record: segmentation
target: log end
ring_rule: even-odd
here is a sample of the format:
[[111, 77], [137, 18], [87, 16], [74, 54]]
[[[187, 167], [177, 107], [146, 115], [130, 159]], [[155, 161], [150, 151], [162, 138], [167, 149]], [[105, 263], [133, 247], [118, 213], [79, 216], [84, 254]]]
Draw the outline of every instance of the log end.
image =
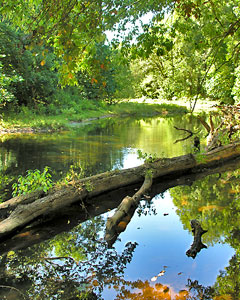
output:
[[192, 245], [191, 245], [190, 249], [186, 251], [186, 255], [189, 257], [192, 257], [193, 259], [197, 256], [196, 255], [203, 249], [208, 247], [202, 243], [201, 238], [203, 234], [207, 232], [206, 230], [202, 229], [200, 222], [198, 220], [193, 219], [191, 222], [192, 231], [194, 236], [194, 240]]
[[201, 241], [198, 245], [198, 247], [191, 247], [188, 251], [187, 249], [186, 254], [188, 257], [192, 257], [194, 259], [196, 256], [202, 249], [207, 248], [206, 244], [205, 246]]

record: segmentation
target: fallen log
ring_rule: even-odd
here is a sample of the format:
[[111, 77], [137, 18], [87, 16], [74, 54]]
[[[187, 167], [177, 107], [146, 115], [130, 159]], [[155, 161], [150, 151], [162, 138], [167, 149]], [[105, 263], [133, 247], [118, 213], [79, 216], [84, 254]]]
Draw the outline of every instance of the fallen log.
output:
[[[86, 199], [84, 203], [85, 207], [84, 208], [77, 202], [70, 206], [65, 207], [53, 214], [40, 218], [18, 231], [15, 235], [7, 236], [5, 237], [4, 242], [0, 243], [0, 255], [6, 254], [10, 251], [15, 251], [20, 250], [49, 239], [60, 233], [69, 231], [76, 226], [89, 219], [107, 212], [116, 208], [121, 202], [125, 195], [134, 195], [136, 191], [141, 186], [139, 185], [133, 185], [118, 189], [99, 195], [95, 197]], [[148, 194], [151, 198], [158, 194], [163, 193], [170, 188], [181, 185], [187, 185], [191, 186], [194, 181], [199, 180], [213, 174], [236, 170], [236, 169], [240, 168], [240, 157], [226, 162], [218, 166], [202, 170], [201, 172], [183, 175], [176, 178], [167, 178], [163, 181], [160, 177], [159, 180], [154, 180], [153, 184]]]
[[194, 240], [192, 245], [191, 245], [190, 249], [186, 251], [186, 255], [189, 257], [195, 258], [198, 252], [199, 253], [203, 248], [207, 248], [207, 246], [203, 244], [201, 238], [203, 234], [207, 232], [206, 230], [203, 230], [199, 221], [194, 219], [195, 220], [191, 220], [191, 224], [192, 230], [194, 236]]
[[145, 179], [143, 184], [141, 187], [132, 197], [128, 196], [125, 197], [120, 204], [117, 209], [113, 216], [108, 218], [106, 224], [105, 235], [105, 239], [108, 245], [108, 247], [112, 247], [112, 246], [121, 232], [123, 232], [126, 228], [128, 224], [133, 216], [136, 209], [137, 208], [142, 197], [150, 188], [152, 185], [152, 175], [148, 173], [145, 175]]
[[141, 184], [144, 180], [145, 173], [150, 169], [152, 173], [152, 179], [165, 180], [170, 177], [173, 179], [185, 174], [192, 174], [200, 172], [207, 168], [219, 165], [227, 161], [240, 156], [240, 142], [226, 146], [217, 148], [212, 151], [199, 156], [191, 154], [170, 158], [158, 159], [153, 162], [149, 162], [137, 167], [123, 170], [116, 170], [100, 174], [93, 176], [55, 188], [49, 191], [48, 194], [40, 193], [38, 198], [32, 195], [27, 196], [9, 200], [0, 205], [0, 215], [2, 209], [7, 216], [0, 224], [0, 237], [7, 235], [19, 228], [21, 228], [35, 220], [36, 218], [53, 213], [76, 202], [82, 202], [94, 197], [119, 188], [135, 184]]

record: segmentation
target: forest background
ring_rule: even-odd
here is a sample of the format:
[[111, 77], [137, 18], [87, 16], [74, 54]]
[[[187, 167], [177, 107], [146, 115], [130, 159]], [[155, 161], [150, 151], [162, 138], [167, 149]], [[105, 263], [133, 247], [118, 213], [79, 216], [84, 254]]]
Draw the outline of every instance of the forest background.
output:
[[[190, 103], [190, 110], [194, 110], [197, 102], [202, 99], [209, 103], [240, 104], [240, 66], [239, 61], [240, 39], [240, 0], [232, 0], [104, 0], [0, 0], [0, 129], [25, 126], [59, 129], [70, 121], [80, 121], [84, 119], [109, 114], [143, 112], [137, 106], [122, 99], [156, 99], [155, 103], [168, 103], [185, 100]], [[215, 230], [218, 235], [210, 234], [208, 242], [215, 239], [220, 242], [220, 236], [223, 231], [229, 244], [237, 251], [226, 270], [219, 278], [219, 295], [230, 295], [239, 282], [236, 278], [239, 268], [239, 243], [235, 236], [238, 232], [237, 223], [238, 217], [239, 173], [231, 178], [222, 176], [220, 184], [221, 197], [215, 183], [220, 181], [219, 175], [206, 179], [202, 184], [202, 194], [196, 185], [184, 187], [183, 193], [177, 188], [171, 193], [179, 207], [183, 207], [184, 215], [184, 224], [190, 224], [189, 220], [202, 214], [198, 207], [220, 206], [216, 199], [220, 197], [221, 209], [216, 210], [216, 218], [210, 218], [208, 214], [214, 214], [215, 210], [204, 211], [203, 228], [212, 228], [211, 233]], [[37, 170], [28, 172], [26, 177], [18, 176], [18, 184], [12, 185], [14, 196], [40, 186], [45, 192], [53, 185], [46, 166], [42, 174]], [[74, 255], [80, 259], [79, 245], [83, 245], [87, 234], [91, 232], [95, 243], [87, 242], [87, 251], [94, 248], [96, 243], [94, 226], [103, 227], [101, 218], [91, 227], [87, 222], [80, 230], [81, 240], [74, 238]], [[48, 278], [39, 278], [39, 271], [36, 276], [37, 287], [36, 292], [38, 296], [49, 287], [49, 293], [57, 287]], [[60, 244], [64, 245], [63, 249], [68, 251], [69, 239], [66, 235], [47, 247], [51, 252], [53, 246], [62, 254]], [[15, 258], [20, 267], [16, 277], [18, 283], [20, 273], [24, 274], [25, 266], [29, 271], [29, 261], [22, 257], [24, 269], [19, 263], [20, 257], [12, 253], [10, 257], [16, 267]], [[158, 110], [168, 112], [170, 105], [140, 105], [153, 114]], [[0, 190], [10, 186], [15, 178], [10, 178], [9, 174], [0, 174]], [[190, 210], [186, 205], [191, 193], [197, 194], [198, 199]], [[76, 170], [71, 167], [66, 179], [73, 181]], [[44, 252], [33, 251], [39, 262], [47, 251], [44, 247]], [[69, 276], [65, 276], [68, 285], [75, 294], [75, 281], [69, 282]], [[43, 266], [51, 276], [55, 273], [55, 269]], [[113, 256], [112, 261], [124, 261], [121, 257]], [[116, 36], [109, 41], [108, 36], [109, 32], [113, 32]], [[4, 281], [9, 289], [9, 284], [4, 273]], [[148, 15], [148, 23], [141, 21]], [[99, 248], [99, 253], [105, 253], [105, 249]], [[104, 259], [100, 259], [104, 269]], [[87, 185], [90, 192], [93, 186]], [[34, 270], [40, 270], [33, 264]], [[109, 279], [109, 267], [106, 274]], [[184, 204], [182, 200], [187, 194]], [[35, 177], [39, 180], [34, 184]], [[236, 110], [231, 114], [236, 116]], [[72, 268], [69, 264], [72, 275]]]
[[[40, 114], [42, 125], [46, 126], [42, 116], [54, 116], [55, 126], [62, 126], [60, 119], [78, 121], [87, 117], [98, 116], [108, 112], [116, 112], [118, 103], [123, 99], [146, 98], [168, 100], [189, 99], [193, 111], [199, 98], [208, 101], [217, 100], [221, 103], [230, 104], [238, 104], [240, 97], [240, 68], [239, 61], [240, 39], [240, 8], [239, 1], [191, 0], [134, 1], [130, 0], [119, 1], [115, 0], [87, 0], [83, 1], [71, 0], [46, 1], [42, 0], [2, 0], [0, 6], [0, 95], [1, 127], [19, 124], [20, 120], [36, 121]], [[114, 32], [115, 36], [110, 42], [107, 38], [106, 32]], [[146, 15], [150, 18], [146, 25], [141, 19]]]

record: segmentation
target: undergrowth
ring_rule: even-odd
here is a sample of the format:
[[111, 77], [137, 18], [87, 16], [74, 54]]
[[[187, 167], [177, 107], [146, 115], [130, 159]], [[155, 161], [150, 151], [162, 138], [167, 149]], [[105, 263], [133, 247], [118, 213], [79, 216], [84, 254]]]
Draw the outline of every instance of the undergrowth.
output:
[[45, 129], [59, 130], [67, 128], [71, 121], [81, 122], [81, 121], [92, 118], [97, 118], [108, 115], [123, 116], [137, 116], [135, 117], [160, 115], [165, 116], [170, 115], [187, 113], [186, 107], [173, 104], [157, 104], [141, 103], [124, 101], [115, 104], [109, 105], [105, 102], [74, 98], [72, 99], [67, 98], [65, 102], [61, 99], [61, 101], [56, 101], [48, 105], [44, 106], [41, 104], [31, 107], [24, 106], [20, 107], [13, 107], [5, 109], [0, 112], [0, 129], [22, 128]]

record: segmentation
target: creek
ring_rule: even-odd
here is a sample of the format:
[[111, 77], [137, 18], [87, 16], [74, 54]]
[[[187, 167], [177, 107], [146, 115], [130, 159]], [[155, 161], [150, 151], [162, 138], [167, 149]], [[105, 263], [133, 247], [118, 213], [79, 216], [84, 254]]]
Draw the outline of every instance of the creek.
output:
[[[239, 220], [240, 208], [239, 196], [240, 188], [240, 170], [236, 169], [219, 174], [210, 175], [189, 185], [174, 187], [162, 193], [158, 193], [151, 199], [143, 199], [139, 208], [124, 232], [119, 237], [112, 249], [108, 249], [103, 239], [106, 220], [108, 216], [112, 215], [117, 205], [112, 198], [111, 204], [98, 208], [102, 204], [92, 203], [90, 209], [79, 205], [70, 213], [57, 220], [54, 228], [50, 220], [46, 220], [46, 226], [41, 226], [21, 232], [5, 244], [0, 246], [0, 274], [1, 282], [0, 293], [1, 299], [27, 299], [85, 299], [80, 297], [86, 289], [93, 292], [88, 295], [90, 299], [214, 299], [239, 299], [240, 272], [239, 268], [240, 256]], [[143, 159], [138, 157], [138, 151], [162, 157], [174, 157], [193, 151], [193, 137], [177, 142], [188, 134], [175, 129], [174, 126], [191, 130], [200, 137], [202, 147], [204, 147], [206, 133], [195, 116], [185, 115], [166, 118], [157, 117], [137, 119], [130, 118], [120, 119], [107, 119], [86, 123], [73, 124], [72, 130], [53, 134], [24, 134], [1, 137], [0, 158], [0, 168], [2, 176], [24, 175], [26, 170], [43, 169], [46, 165], [51, 168], [55, 181], [63, 177], [72, 165], [76, 170], [83, 169], [85, 175], [92, 175], [115, 169], [129, 168], [143, 163]], [[190, 223], [191, 219], [197, 219], [207, 231], [201, 239], [206, 246], [194, 259], [185, 255], [193, 241]], [[9, 190], [5, 190], [5, 197], [9, 196]]]

